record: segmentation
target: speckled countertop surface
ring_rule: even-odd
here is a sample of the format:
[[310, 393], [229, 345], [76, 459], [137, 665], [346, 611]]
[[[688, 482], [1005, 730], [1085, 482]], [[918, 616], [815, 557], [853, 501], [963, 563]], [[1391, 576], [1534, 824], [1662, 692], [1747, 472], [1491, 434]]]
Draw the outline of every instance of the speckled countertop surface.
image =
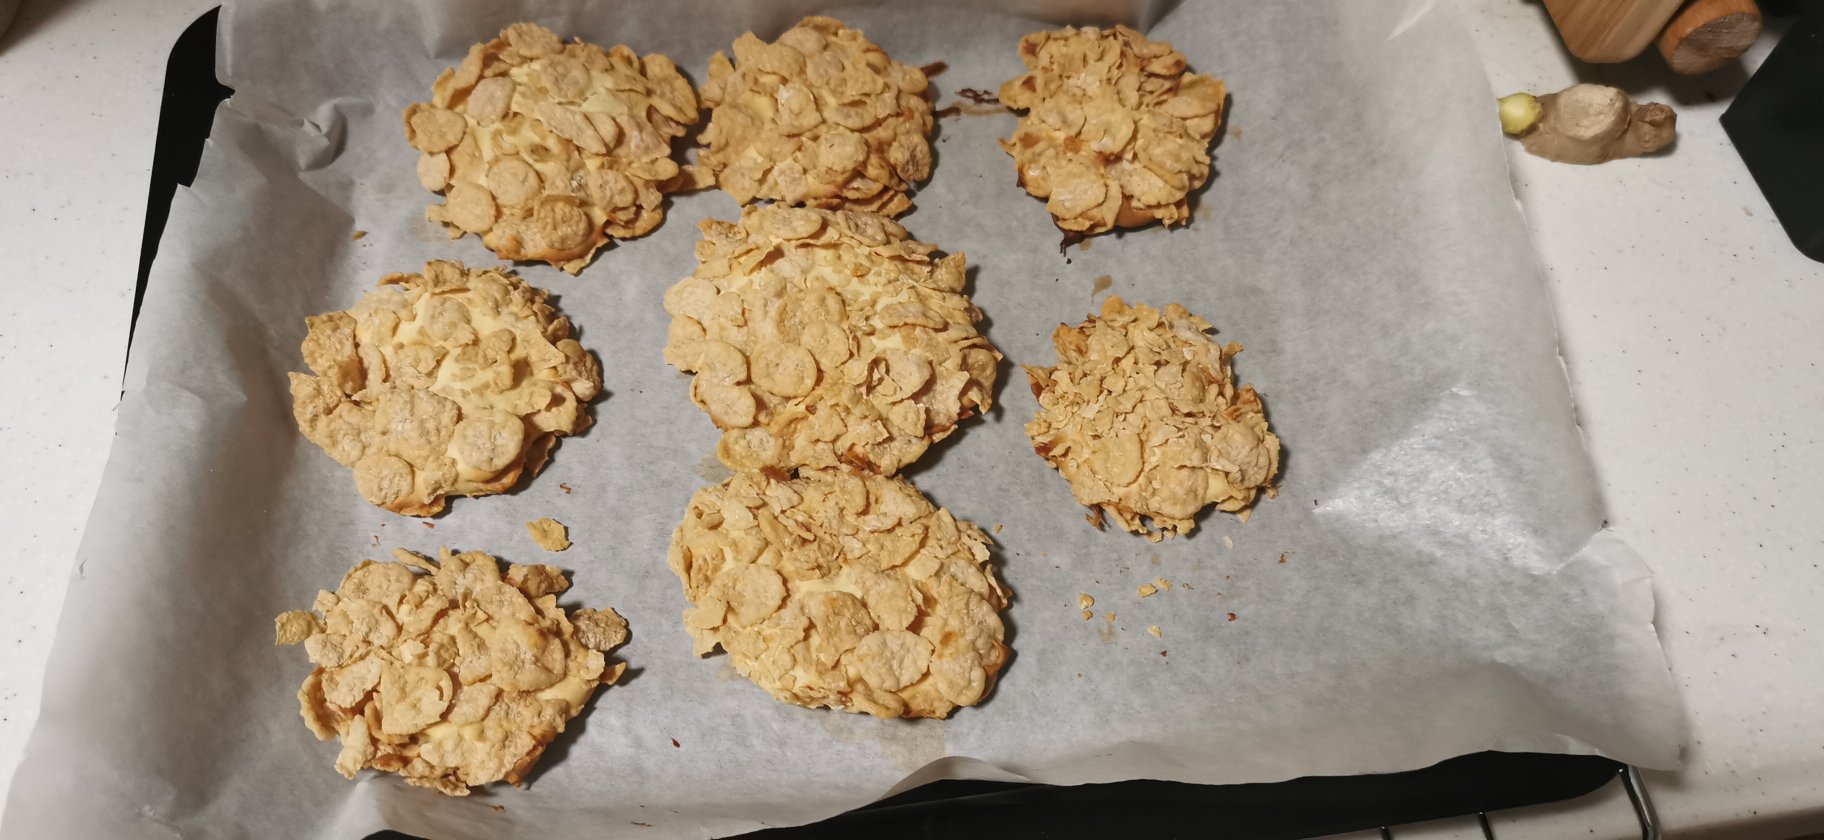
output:
[[[1823, 267], [1793, 250], [1716, 121], [1745, 70], [1683, 80], [1664, 73], [1656, 56], [1604, 69], [1573, 63], [1558, 45], [1540, 3], [1517, 0], [1458, 0], [1486, 60], [1494, 92], [1557, 89], [1580, 80], [1605, 81], [1680, 109], [1680, 140], [1668, 156], [1591, 168], [1556, 166], [1513, 153], [1512, 178], [1558, 307], [1565, 356], [1589, 444], [1611, 507], [1611, 521], [1653, 565], [1660, 632], [1692, 715], [1688, 768], [1646, 777], [1669, 837], [1775, 838], [1824, 831], [1824, 602], [1824, 431]], [[10, 274], [0, 285], [0, 475], [0, 529], [10, 544], [0, 565], [0, 791], [9, 781], [37, 711], [40, 679], [73, 557], [106, 458], [122, 369], [164, 61], [170, 45], [211, 0], [28, 0], [0, 44], [0, 262]], [[1494, 815], [1500, 838], [1639, 836], [1618, 785], [1578, 801]], [[1404, 828], [1401, 838], [1481, 836], [1470, 821]], [[1768, 34], [1746, 64], [1751, 67], [1772, 44]]]

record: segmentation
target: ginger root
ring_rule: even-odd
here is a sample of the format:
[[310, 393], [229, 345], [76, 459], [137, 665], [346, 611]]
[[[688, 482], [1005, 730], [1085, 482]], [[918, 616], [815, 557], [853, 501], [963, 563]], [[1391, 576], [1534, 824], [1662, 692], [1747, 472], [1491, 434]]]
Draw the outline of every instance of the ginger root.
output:
[[1675, 138], [1676, 115], [1670, 107], [1656, 102], [1637, 106], [1623, 90], [1595, 84], [1578, 84], [1560, 92], [1536, 97], [1526, 93], [1518, 93], [1499, 99], [1502, 127], [1506, 133], [1519, 137], [1528, 153], [1562, 163], [1593, 164], [1652, 153], [1668, 145]]

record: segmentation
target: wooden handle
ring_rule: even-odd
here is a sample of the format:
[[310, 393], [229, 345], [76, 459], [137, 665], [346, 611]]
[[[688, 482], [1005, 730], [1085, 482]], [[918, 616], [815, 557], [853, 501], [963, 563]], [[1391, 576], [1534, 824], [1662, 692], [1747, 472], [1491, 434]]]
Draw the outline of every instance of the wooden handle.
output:
[[1738, 57], [1756, 41], [1762, 29], [1762, 16], [1754, 0], [1692, 0], [1675, 16], [1658, 39], [1658, 49], [1672, 70], [1680, 74], [1693, 75], [1711, 71]]
[[1680, 0], [1545, 0], [1545, 5], [1568, 49], [1578, 58], [1595, 63], [1609, 63], [1625, 61], [1639, 55], [1653, 40], [1680, 5]]

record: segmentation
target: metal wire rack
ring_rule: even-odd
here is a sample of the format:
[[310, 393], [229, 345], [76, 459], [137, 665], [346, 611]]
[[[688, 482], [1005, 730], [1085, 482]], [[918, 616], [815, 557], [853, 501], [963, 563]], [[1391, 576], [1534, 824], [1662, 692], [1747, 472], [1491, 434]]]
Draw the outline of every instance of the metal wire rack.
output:
[[[1656, 812], [1639, 771], [1636, 767], [1629, 765], [1618, 770], [1618, 776], [1635, 814], [1640, 828], [1642, 840], [1661, 840], [1661, 831]], [[1482, 835], [1487, 840], [1496, 840], [1496, 835], [1486, 811], [1477, 811], [1475, 815]], [[1393, 840], [1396, 836], [1391, 827], [1381, 826], [1378, 830], [1383, 840]]]

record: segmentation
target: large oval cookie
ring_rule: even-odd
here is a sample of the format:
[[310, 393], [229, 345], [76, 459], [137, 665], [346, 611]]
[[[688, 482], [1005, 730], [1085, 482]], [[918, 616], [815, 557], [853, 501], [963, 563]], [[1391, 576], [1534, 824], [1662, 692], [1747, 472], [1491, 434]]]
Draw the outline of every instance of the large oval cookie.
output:
[[719, 52], [712, 57], [702, 92], [704, 104], [712, 108], [698, 164], [712, 172], [717, 183], [743, 205], [761, 198], [825, 208], [855, 208], [896, 216], [911, 208], [910, 190], [930, 175], [932, 157], [928, 136], [933, 127], [933, 108], [926, 95], [927, 79], [921, 69], [897, 62], [857, 31], [827, 17], [808, 17], [770, 44], [747, 32], [733, 44], [734, 61]]
[[737, 224], [711, 220], [701, 224], [697, 271], [665, 293], [665, 307], [672, 317], [664, 358], [678, 369], [695, 373], [691, 396], [724, 432], [717, 455], [736, 470], [848, 465], [889, 475], [918, 458], [931, 443], [949, 436], [961, 419], [990, 408], [999, 354], [975, 328], [982, 315], [964, 294], [965, 262], [961, 253], [932, 260], [933, 246], [910, 240], [904, 228], [875, 214], [772, 206], [746, 208]]
[[467, 269], [457, 262], [431, 261], [421, 274], [390, 274], [350, 310], [310, 317], [301, 354], [314, 375], [290, 373], [294, 418], [303, 434], [338, 462], [353, 469], [358, 490], [369, 502], [400, 514], [426, 516], [443, 510], [448, 495], [473, 496], [504, 492], [523, 476], [540, 470], [557, 438], [581, 431], [591, 422], [584, 405], [602, 389], [599, 364], [570, 335], [570, 323], [546, 303], [547, 294], [502, 269]]
[[988, 539], [976, 526], [934, 506], [904, 480], [845, 470], [814, 470], [787, 482], [752, 473], [740, 474], [695, 494], [673, 538], [669, 561], [691, 603], [684, 620], [699, 655], [721, 646], [736, 670], [783, 702], [891, 717], [946, 717], [955, 707], [975, 704], [987, 693], [1007, 656], [999, 611], [1007, 607], [1007, 595], [989, 566]]
[[662, 194], [688, 185], [671, 153], [671, 143], [700, 118], [695, 92], [669, 59], [658, 54], [639, 57], [624, 45], [604, 49], [581, 41], [565, 44], [547, 28], [519, 22], [488, 43], [473, 46], [460, 66], [446, 71], [435, 81], [431, 102], [414, 104], [403, 112], [407, 141], [422, 153], [416, 170], [425, 188], [445, 195], [445, 203], [428, 208], [427, 217], [448, 226], [452, 239], [473, 232], [502, 259], [546, 262], [576, 274], [610, 239], [642, 236], [658, 225], [664, 214]]
[[309, 729], [321, 739], [342, 742], [334, 767], [351, 780], [363, 767], [400, 774], [407, 783], [461, 796], [475, 786], [502, 780], [517, 785], [571, 718], [578, 716], [597, 687], [615, 683], [626, 665], [608, 662], [603, 654], [627, 640], [626, 622], [612, 610], [564, 610], [555, 600], [570, 584], [556, 567], [511, 565], [503, 578], [496, 558], [479, 552], [441, 553], [440, 562], [397, 548], [394, 563], [363, 562], [346, 574], [336, 592], [320, 591], [313, 610], [285, 612], [275, 620], [278, 644], [303, 644], [315, 668], [299, 690], [300, 711]]
[[1158, 221], [1168, 225], [1190, 221], [1187, 195], [1204, 184], [1210, 171], [1209, 147], [1220, 122], [1226, 93], [1222, 81], [1186, 71], [1185, 57], [1166, 43], [1151, 41], [1135, 30], [1120, 25], [1113, 29], [1075, 28], [1029, 34], [1020, 42], [1020, 55], [1028, 71], [1000, 87], [1000, 100], [1009, 107], [1027, 111], [1013, 135], [999, 144], [1014, 158], [1020, 184], [1033, 196], [1044, 198], [1058, 228], [1086, 235]]
[[1090, 521], [1100, 527], [1104, 513], [1125, 529], [1154, 539], [1190, 531], [1197, 513], [1207, 505], [1243, 513], [1260, 493], [1275, 494], [1271, 481], [1278, 470], [1280, 441], [1269, 429], [1260, 398], [1251, 386], [1235, 384], [1230, 363], [1240, 344], [1217, 345], [1205, 333], [1212, 325], [1172, 303], [1162, 311], [1143, 305], [1128, 307], [1117, 295], [1106, 299], [1101, 314], [1075, 327], [1060, 325], [1052, 335], [1059, 360], [1055, 368], [1025, 367], [1041, 409], [1025, 427], [1036, 451], [1066, 478], [1077, 501], [1091, 509]]

